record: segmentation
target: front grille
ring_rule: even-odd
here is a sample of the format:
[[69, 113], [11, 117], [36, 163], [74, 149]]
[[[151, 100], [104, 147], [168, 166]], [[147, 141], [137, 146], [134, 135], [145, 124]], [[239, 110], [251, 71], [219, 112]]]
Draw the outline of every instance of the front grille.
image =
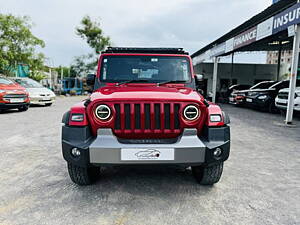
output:
[[278, 105], [283, 106], [287, 106], [287, 103], [275, 103]]
[[128, 133], [132, 132], [143, 133], [162, 133], [172, 131], [175, 133], [180, 133], [180, 119], [179, 121], [180, 103], [118, 103], [113, 105], [116, 113], [115, 118], [114, 131], [117, 133], [121, 133], [123, 132]]
[[278, 98], [281, 99], [288, 99], [288, 95], [290, 94], [282, 92], [281, 92], [278, 94]]
[[3, 98], [26, 98], [27, 96], [23, 94], [6, 94], [6, 96], [5, 94]]
[[[281, 99], [283, 99], [287, 100], [289, 95], [289, 93], [285, 92], [281, 92], [278, 94], [278, 98]], [[298, 98], [297, 97], [296, 93], [294, 98]]]

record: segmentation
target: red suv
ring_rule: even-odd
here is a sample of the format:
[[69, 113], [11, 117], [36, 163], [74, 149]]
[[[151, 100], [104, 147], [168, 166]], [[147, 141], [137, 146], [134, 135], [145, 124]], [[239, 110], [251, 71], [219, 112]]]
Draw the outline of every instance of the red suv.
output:
[[196, 75], [194, 73], [191, 58], [182, 48], [109, 48], [100, 55], [98, 66], [97, 75], [90, 75], [87, 80], [94, 90], [89, 99], [75, 105], [63, 115], [62, 142], [62, 150], [64, 158], [68, 165], [68, 171], [72, 181], [80, 185], [86, 185], [96, 181], [99, 176], [99, 167], [109, 165], [177, 165], [190, 166], [197, 181], [202, 184], [211, 185], [218, 182], [223, 170], [223, 162], [228, 159], [230, 150], [230, 136], [229, 117], [216, 105], [208, 102], [196, 91], [195, 84]]
[[30, 100], [29, 99], [28, 94], [24, 88], [18, 84], [11, 80], [6, 78], [7, 77], [0, 76], [0, 111], [6, 110], [9, 109], [17, 109], [20, 111], [24, 111], [28, 110]]

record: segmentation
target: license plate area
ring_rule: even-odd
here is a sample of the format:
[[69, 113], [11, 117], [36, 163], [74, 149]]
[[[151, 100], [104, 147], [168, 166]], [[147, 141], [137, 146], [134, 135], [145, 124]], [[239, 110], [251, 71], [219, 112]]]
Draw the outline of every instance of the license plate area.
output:
[[174, 160], [174, 149], [172, 148], [122, 148], [121, 151], [121, 161], [170, 161]]
[[24, 99], [22, 98], [11, 98], [13, 99], [9, 99], [10, 103], [23, 103], [24, 101]]

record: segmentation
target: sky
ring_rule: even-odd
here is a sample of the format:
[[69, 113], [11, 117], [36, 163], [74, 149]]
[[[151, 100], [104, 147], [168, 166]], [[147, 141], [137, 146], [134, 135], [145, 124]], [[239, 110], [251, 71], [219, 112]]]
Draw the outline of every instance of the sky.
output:
[[[75, 56], [83, 55], [92, 51], [83, 39], [77, 36], [75, 32], [75, 27], [79, 25], [81, 18], [88, 15], [95, 19], [99, 20], [104, 33], [110, 37], [114, 46], [129, 47], [182, 47], [191, 53], [193, 53], [210, 43], [271, 5], [271, 0], [229, 0], [225, 1], [221, 0], [171, 0], [173, 1], [153, 0], [149, 1], [143, 0], [56, 0], [0, 0], [0, 13], [8, 14], [8, 13], [19, 16], [28, 15], [34, 24], [33, 31], [34, 35], [45, 41], [47, 47], [40, 49], [49, 59], [47, 63], [51, 66], [63, 65], [68, 66], [73, 61]], [[253, 63], [265, 63], [266, 59], [264, 54], [259, 54], [238, 54], [235, 58], [236, 62]]]

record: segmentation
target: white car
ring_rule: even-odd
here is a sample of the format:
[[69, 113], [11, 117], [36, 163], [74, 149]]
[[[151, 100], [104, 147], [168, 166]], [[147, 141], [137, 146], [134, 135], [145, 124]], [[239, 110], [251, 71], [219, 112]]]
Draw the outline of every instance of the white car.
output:
[[[289, 92], [289, 88], [284, 88], [286, 89], [281, 89], [278, 94], [275, 100], [275, 104], [277, 108], [285, 110], [287, 109], [288, 99]], [[297, 87], [295, 91], [294, 109], [296, 111], [300, 111], [300, 87]]]
[[12, 78], [12, 79], [25, 88], [27, 89], [25, 90], [29, 93], [30, 103], [32, 105], [40, 105], [51, 106], [54, 101], [56, 96], [54, 92], [47, 88], [46, 88], [36, 81], [29, 78], [25, 78], [17, 77], [16, 78]]

